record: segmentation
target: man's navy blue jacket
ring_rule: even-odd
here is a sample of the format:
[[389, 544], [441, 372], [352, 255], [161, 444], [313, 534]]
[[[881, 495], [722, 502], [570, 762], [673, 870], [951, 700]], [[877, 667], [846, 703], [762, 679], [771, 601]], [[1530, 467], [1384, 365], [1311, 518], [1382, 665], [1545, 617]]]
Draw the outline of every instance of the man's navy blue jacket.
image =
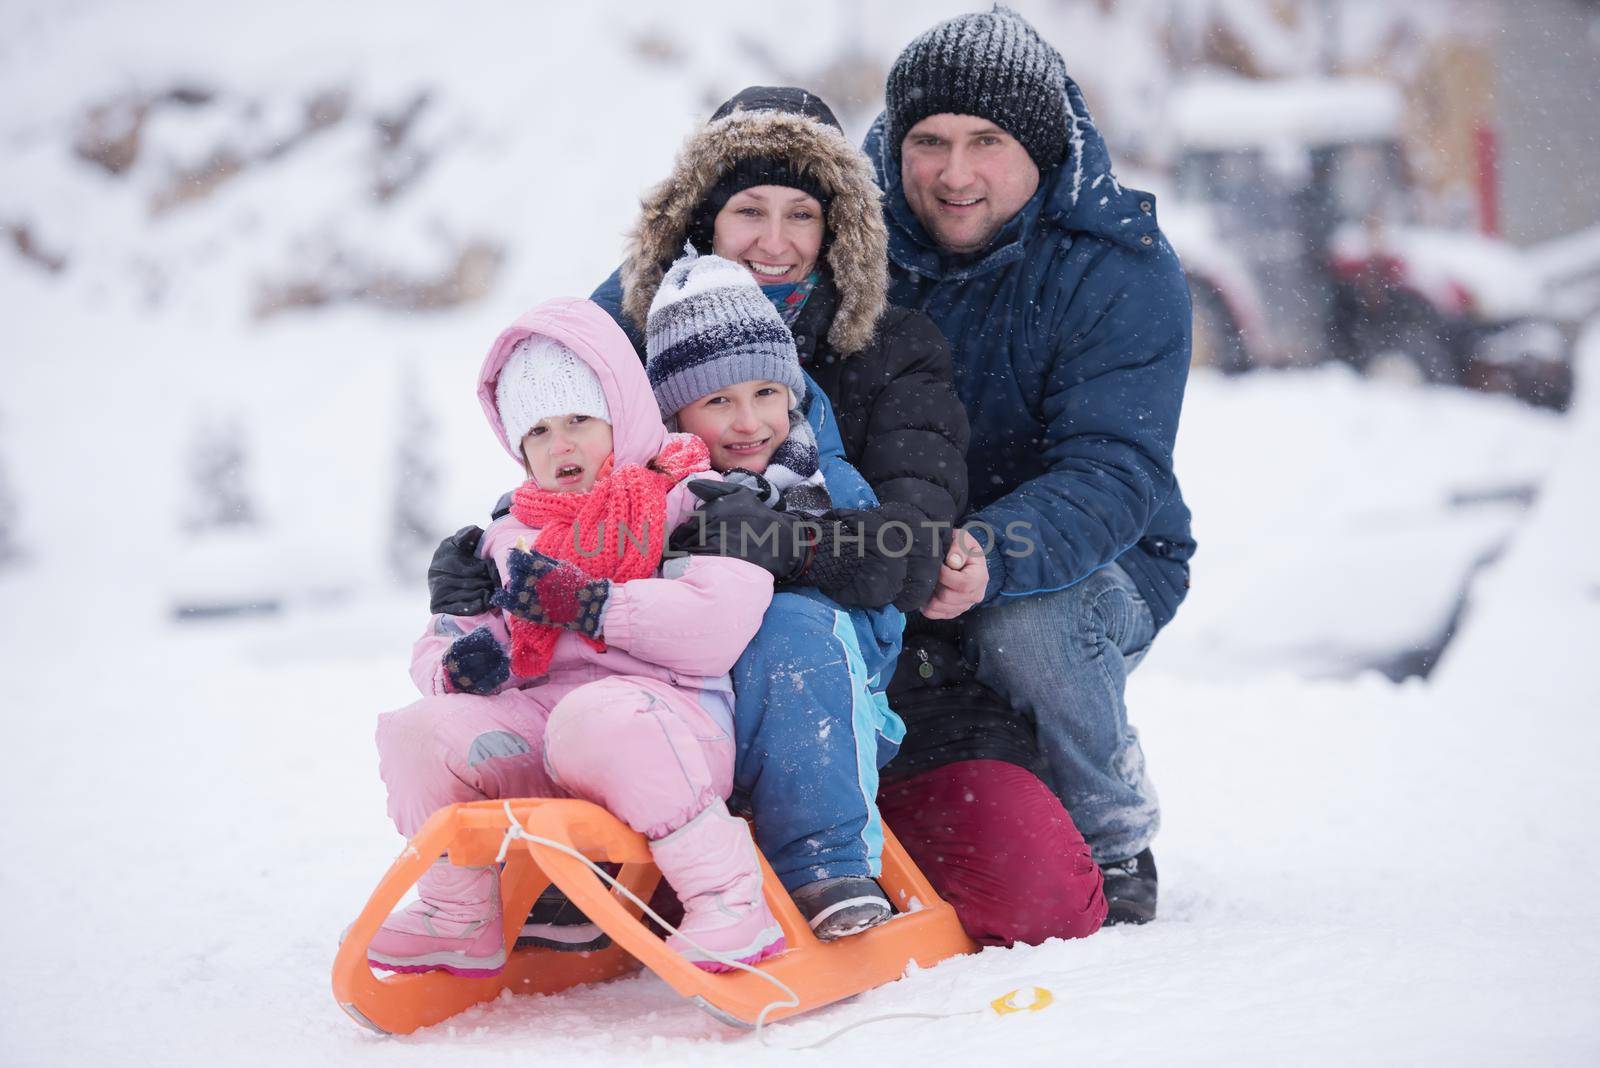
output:
[[990, 583], [984, 603], [1067, 588], [1114, 560], [1133, 577], [1160, 627], [1169, 621], [1188, 589], [1188, 559], [1194, 550], [1189, 517], [1173, 472], [1173, 450], [1190, 359], [1190, 304], [1183, 268], [1156, 224], [1153, 196], [1117, 184], [1104, 142], [1089, 117], [1080, 90], [1068, 81], [1073, 127], [1067, 160], [1043, 174], [1038, 192], [981, 253], [959, 258], [944, 254], [915, 218], [901, 188], [899, 165], [884, 146], [881, 115], [863, 145], [886, 193], [892, 302], [929, 313], [953, 348], [955, 386], [970, 416], [969, 481], [973, 515], [998, 535], [988, 556]]

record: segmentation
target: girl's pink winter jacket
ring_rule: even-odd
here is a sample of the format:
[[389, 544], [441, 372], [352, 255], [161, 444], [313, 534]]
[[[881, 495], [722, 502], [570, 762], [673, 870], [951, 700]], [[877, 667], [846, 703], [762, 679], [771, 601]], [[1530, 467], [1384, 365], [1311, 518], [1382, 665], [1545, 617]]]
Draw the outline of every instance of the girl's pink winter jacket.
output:
[[[772, 596], [772, 578], [764, 569], [737, 559], [702, 556], [665, 560], [661, 577], [615, 583], [602, 615], [601, 636], [608, 649], [597, 651], [575, 634], [561, 635], [548, 674], [541, 679], [510, 678], [500, 689], [551, 686], [550, 701], [580, 684], [619, 674], [659, 679], [686, 690], [732, 693], [727, 673], [758, 629]], [[521, 465], [519, 444], [508, 441], [494, 398], [495, 381], [516, 343], [537, 334], [561, 342], [584, 360], [599, 377], [612, 414], [614, 464], [645, 463], [659, 453], [667, 434], [642, 366], [624, 333], [602, 309], [586, 299], [551, 301], [521, 318], [499, 336], [479, 372], [479, 396], [490, 423], [503, 446]], [[425, 696], [450, 692], [442, 660], [454, 639], [485, 626], [509, 652], [509, 632], [502, 613], [493, 611], [474, 616], [435, 616], [413, 650], [412, 677]], [[504, 580], [508, 554], [520, 537], [531, 545], [538, 532], [508, 515], [490, 525], [480, 542], [478, 555], [494, 559]], [[668, 493], [667, 510], [669, 529], [686, 519], [697, 501], [683, 483]]]

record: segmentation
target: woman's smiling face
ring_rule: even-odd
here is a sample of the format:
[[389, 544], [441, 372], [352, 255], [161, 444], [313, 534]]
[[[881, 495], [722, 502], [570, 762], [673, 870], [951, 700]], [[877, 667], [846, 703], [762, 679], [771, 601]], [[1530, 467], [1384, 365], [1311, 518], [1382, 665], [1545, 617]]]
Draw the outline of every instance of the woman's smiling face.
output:
[[745, 189], [731, 197], [713, 221], [713, 250], [716, 255], [740, 263], [763, 285], [797, 283], [806, 278], [818, 261], [826, 229], [821, 205], [815, 197], [787, 186], [763, 185]]

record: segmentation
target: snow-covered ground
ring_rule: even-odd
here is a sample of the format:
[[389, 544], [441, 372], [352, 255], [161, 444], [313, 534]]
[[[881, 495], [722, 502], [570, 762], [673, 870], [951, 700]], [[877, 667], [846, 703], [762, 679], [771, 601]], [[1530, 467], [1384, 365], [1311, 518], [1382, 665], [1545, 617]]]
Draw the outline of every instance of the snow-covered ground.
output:
[[[0, 945], [0, 1064], [729, 1064], [793, 1060], [715, 1022], [647, 975], [546, 999], [507, 999], [410, 1038], [376, 1038], [335, 1006], [327, 983], [336, 940], [401, 844], [386, 821], [371, 736], [376, 713], [412, 699], [405, 658], [425, 611], [421, 578], [393, 587], [383, 565], [402, 379], [414, 373], [434, 424], [429, 449], [442, 481], [431, 504], [442, 525], [480, 520], [510, 474], [472, 398], [472, 371], [494, 333], [530, 300], [585, 289], [612, 265], [631, 202], [707, 101], [763, 72], [747, 51], [711, 86], [684, 72], [711, 68], [712, 36], [685, 34], [678, 67], [647, 67], [623, 44], [603, 63], [573, 46], [551, 68], [459, 44], [404, 63], [433, 22], [415, 10], [298, 39], [265, 18], [222, 34], [222, 8], [15, 4], [0, 49], [1, 224], [25, 218], [69, 266], [54, 276], [0, 249], [0, 478], [14, 497], [22, 562], [0, 569], [5, 697], [0, 702]], [[1577, 405], [1565, 418], [1466, 393], [1370, 383], [1338, 369], [1192, 381], [1178, 462], [1201, 541], [1191, 598], [1132, 681], [1130, 700], [1164, 804], [1159, 923], [955, 960], [773, 1030], [775, 1045], [797, 1045], [882, 1013], [964, 1013], [1015, 987], [1047, 986], [1057, 1001], [1039, 1014], [882, 1022], [838, 1038], [824, 1054], [846, 1064], [1062, 1063], [1591, 1063], [1600, 1060], [1600, 775], [1600, 558], [1588, 545], [1600, 524], [1591, 468], [1600, 456], [1600, 323], [1584, 338]], [[238, 180], [176, 224], [153, 221], [143, 206], [159, 167], [112, 181], [69, 159], [62, 130], [83, 103], [159, 70], [198, 71], [245, 98], [285, 101], [345, 61], [358, 41], [370, 49], [355, 99], [390, 102], [464, 64], [481, 76], [451, 84], [434, 135], [455, 146], [407, 201], [380, 211], [327, 179], [364, 166], [358, 134], [336, 127], [321, 154]], [[467, 235], [501, 222], [509, 266], [483, 301], [424, 316], [345, 306], [248, 322], [250, 289], [317, 231], [427, 269], [430, 234]], [[182, 468], [196, 422], [218, 418], [244, 431], [247, 488], [264, 525], [239, 546], [187, 537], [180, 522], [194, 491]], [[639, 109], [571, 154], [606, 166], [540, 168], [542, 139], [580, 123], [565, 105], [507, 110], [507, 98], [617, 101], [613, 79]], [[171, 608], [206, 592], [279, 599], [277, 615], [177, 623]], [[599, 15], [563, 14], [545, 29], [565, 41], [602, 41]], [[132, 276], [151, 242], [164, 279], [158, 304]], [[890, 49], [933, 14], [879, 19]], [[525, 20], [478, 30], [532, 43]], [[201, 132], [169, 130], [159, 145], [207, 144]], [[137, 64], [116, 44], [152, 27]], [[666, 25], [626, 17], [616, 39]]]
[[[1598, 516], [1589, 469], [1600, 445], [1600, 398], [1593, 389], [1567, 421], [1463, 393], [1390, 390], [1333, 372], [1194, 382], [1181, 449], [1203, 542], [1191, 602], [1133, 681], [1130, 697], [1165, 804], [1162, 920], [1151, 927], [956, 960], [776, 1030], [775, 1042], [796, 1045], [873, 1014], [967, 1011], [1016, 986], [1050, 987], [1057, 1004], [1035, 1016], [887, 1022], [841, 1037], [828, 1051], [847, 1063], [1057, 1062], [1068, 1050], [1115, 1051], [1120, 1063], [1590, 1062], [1600, 1050], [1600, 908], [1593, 814], [1600, 809], [1600, 685], [1590, 663], [1600, 638], [1600, 566], [1582, 544]], [[123, 524], [83, 500], [81, 546], [0, 578], [8, 684], [0, 845], [10, 953], [0, 1004], [7, 1063], [514, 1063], [746, 1063], [781, 1058], [709, 1019], [648, 976], [554, 998], [501, 1002], [409, 1039], [376, 1040], [334, 1006], [326, 983], [335, 941], [399, 846], [385, 820], [370, 736], [375, 712], [409, 700], [405, 652], [423, 612], [420, 589], [226, 624], [171, 623], [135, 560], [115, 549]], [[1466, 558], [1509, 536], [1504, 552], [1474, 580], [1463, 625], [1431, 680], [1393, 684], [1374, 672], [1319, 680], [1298, 654], [1406, 639], [1437, 627]], [[1447, 508], [1452, 493], [1527, 481], [1541, 487], [1536, 505], [1489, 519]], [[1600, 367], [1599, 333], [1591, 335], [1588, 367]]]

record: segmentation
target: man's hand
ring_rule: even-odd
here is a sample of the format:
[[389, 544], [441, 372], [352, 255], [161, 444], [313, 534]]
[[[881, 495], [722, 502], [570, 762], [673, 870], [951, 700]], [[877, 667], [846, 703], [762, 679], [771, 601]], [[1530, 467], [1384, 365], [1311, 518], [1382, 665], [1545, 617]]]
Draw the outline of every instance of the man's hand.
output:
[[985, 556], [977, 540], [965, 530], [957, 529], [954, 534], [950, 549], [940, 569], [937, 586], [931, 599], [921, 611], [927, 619], [953, 619], [981, 601], [988, 585], [989, 575]]

